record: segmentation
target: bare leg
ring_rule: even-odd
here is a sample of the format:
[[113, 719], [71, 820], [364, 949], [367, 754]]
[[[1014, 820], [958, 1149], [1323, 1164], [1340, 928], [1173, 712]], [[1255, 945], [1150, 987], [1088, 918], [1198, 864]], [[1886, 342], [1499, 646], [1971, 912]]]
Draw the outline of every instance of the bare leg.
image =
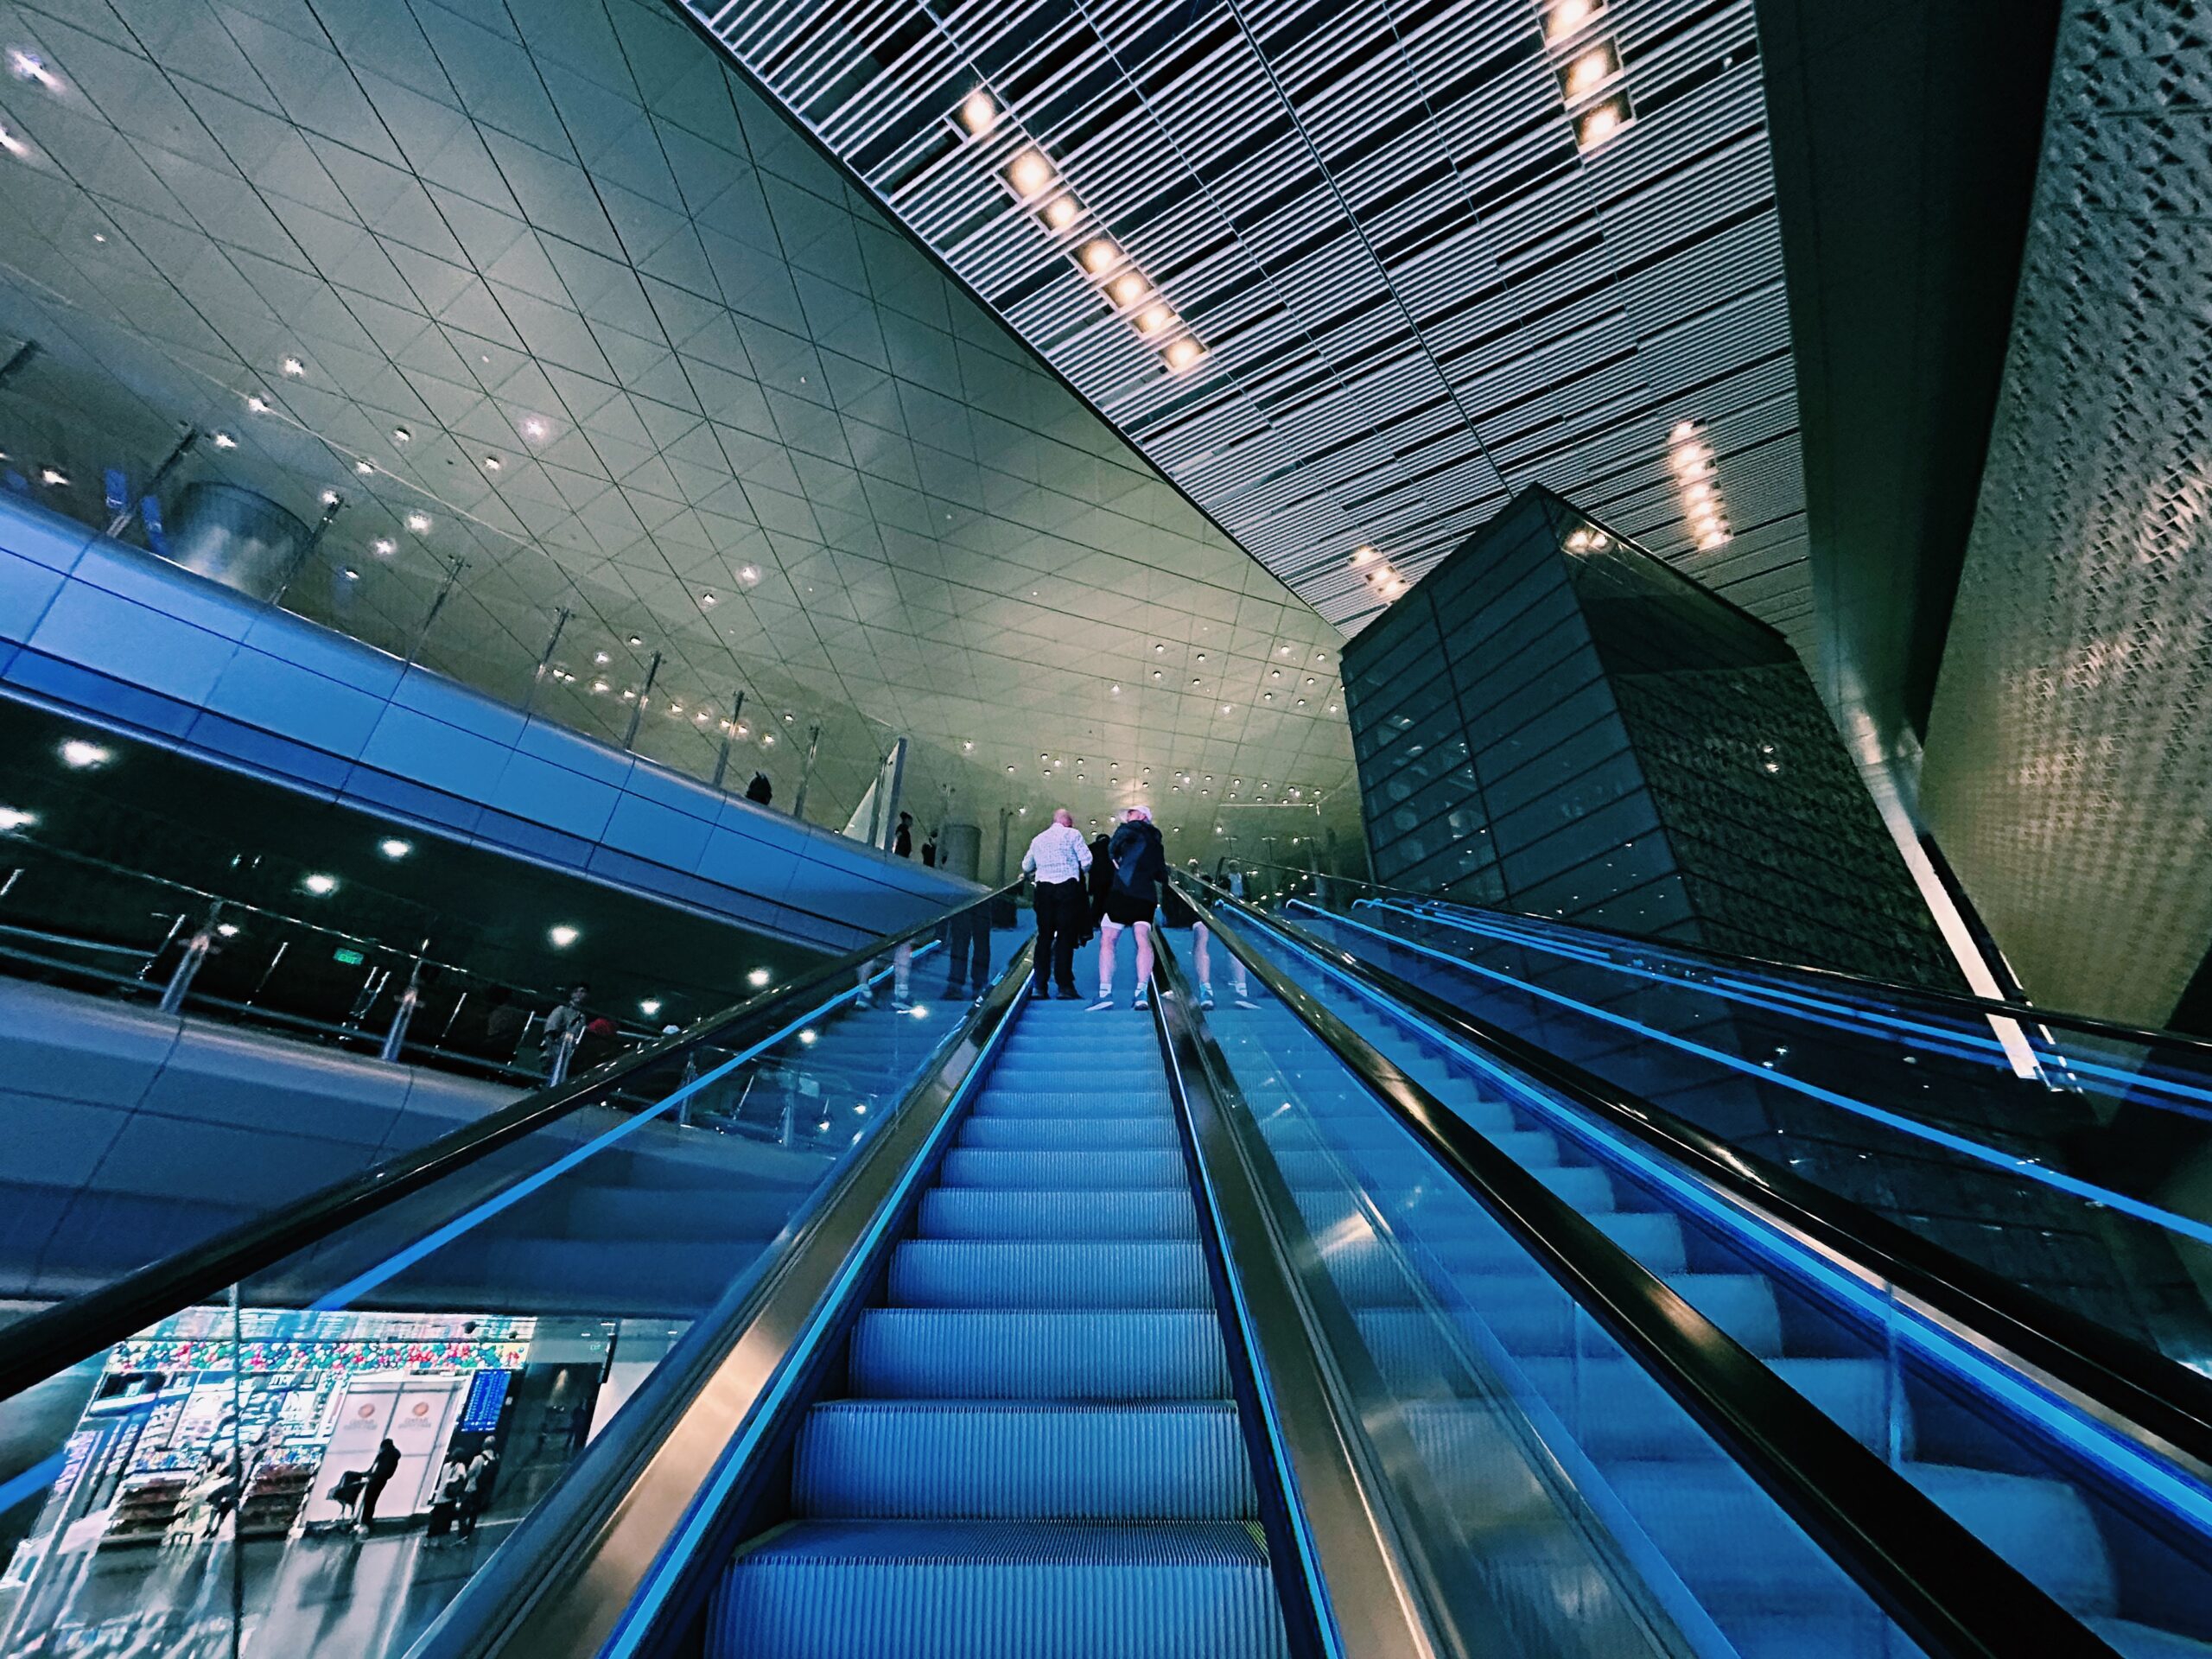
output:
[[1113, 994], [1116, 942], [1122, 925], [1109, 920], [1101, 923], [1099, 940], [1099, 1001], [1110, 1001]]
[[1141, 921], [1135, 924], [1136, 962], [1135, 1000], [1141, 1003], [1148, 996], [1154, 959], [1150, 923]]
[[893, 952], [894, 1000], [902, 1004], [908, 1001], [912, 949], [911, 942], [896, 945]]
[[1210, 934], [1205, 921], [1197, 921], [1193, 927], [1193, 953], [1195, 971], [1202, 999], [1211, 999], [1211, 964], [1209, 946]]

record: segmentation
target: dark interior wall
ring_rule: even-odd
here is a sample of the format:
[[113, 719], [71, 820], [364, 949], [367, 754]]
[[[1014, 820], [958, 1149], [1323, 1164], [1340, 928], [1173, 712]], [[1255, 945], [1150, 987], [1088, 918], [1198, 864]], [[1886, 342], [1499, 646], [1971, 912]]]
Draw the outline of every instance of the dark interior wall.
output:
[[2059, 11], [2056, 0], [1757, 0], [1802, 427], [1821, 691], [1862, 762], [1904, 760], [1906, 781], [1924, 737], [2000, 383], [2033, 188]]

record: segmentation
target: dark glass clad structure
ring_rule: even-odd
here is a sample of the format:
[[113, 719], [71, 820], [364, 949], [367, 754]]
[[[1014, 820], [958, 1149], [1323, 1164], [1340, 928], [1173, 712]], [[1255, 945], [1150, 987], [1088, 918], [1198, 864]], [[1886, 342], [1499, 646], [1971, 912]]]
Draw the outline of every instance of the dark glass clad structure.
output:
[[1916, 982], [1955, 984], [1942, 940], [1805, 671], [1783, 636], [1588, 518], [1547, 489], [1529, 488], [1345, 648], [1344, 671], [1376, 880], [1463, 900], [1752, 955]]

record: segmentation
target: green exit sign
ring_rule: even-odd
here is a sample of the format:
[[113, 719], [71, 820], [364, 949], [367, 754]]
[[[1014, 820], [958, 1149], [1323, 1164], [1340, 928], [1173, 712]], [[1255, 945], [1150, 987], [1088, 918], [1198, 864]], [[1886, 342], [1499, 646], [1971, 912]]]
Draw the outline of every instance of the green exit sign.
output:
[[334, 951], [334, 959], [340, 963], [348, 965], [359, 965], [365, 961], [365, 955], [359, 950], [341, 946]]

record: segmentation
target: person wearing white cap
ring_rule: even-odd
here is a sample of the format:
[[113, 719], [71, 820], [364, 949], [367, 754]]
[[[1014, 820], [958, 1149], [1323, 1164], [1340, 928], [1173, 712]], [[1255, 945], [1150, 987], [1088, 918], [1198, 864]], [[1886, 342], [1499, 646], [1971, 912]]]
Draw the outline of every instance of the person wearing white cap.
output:
[[1090, 1011], [1103, 1011], [1113, 1007], [1113, 984], [1117, 938], [1123, 927], [1135, 928], [1136, 978], [1134, 1006], [1140, 1009], [1148, 1007], [1149, 983], [1154, 957], [1151, 932], [1160, 887], [1167, 873], [1162, 838], [1147, 807], [1135, 804], [1125, 810], [1122, 822], [1109, 842], [1109, 857], [1115, 874], [1106, 896], [1104, 918], [1101, 924], [1099, 954], [1100, 992]]

